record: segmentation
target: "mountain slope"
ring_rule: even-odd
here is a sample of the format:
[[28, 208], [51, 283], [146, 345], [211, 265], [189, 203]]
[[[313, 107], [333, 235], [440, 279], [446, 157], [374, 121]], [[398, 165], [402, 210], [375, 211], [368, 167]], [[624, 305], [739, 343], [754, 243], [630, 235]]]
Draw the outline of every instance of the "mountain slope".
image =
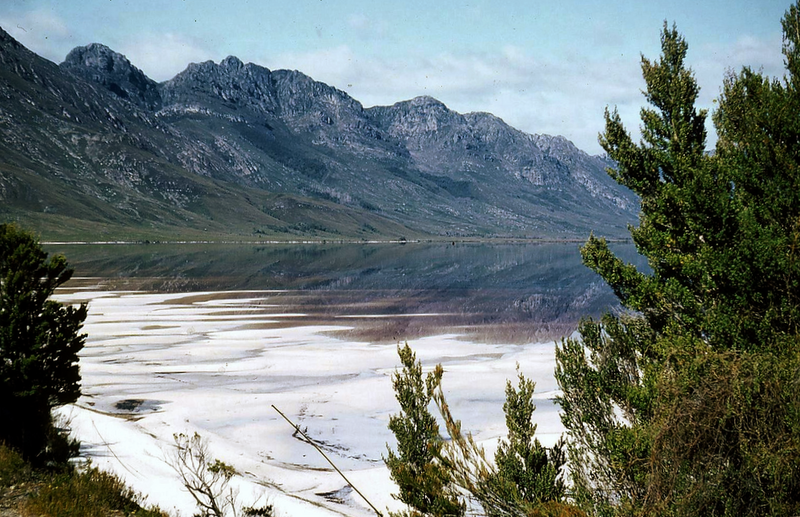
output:
[[354, 238], [441, 236], [456, 237], [584, 237], [591, 229], [609, 236], [624, 236], [626, 224], [635, 220], [636, 200], [607, 177], [603, 159], [586, 155], [561, 137], [527, 135], [489, 114], [458, 114], [432, 98], [419, 98], [390, 106], [366, 109], [344, 92], [294, 71], [271, 70], [230, 57], [217, 64], [209, 62], [193, 64], [168, 82], [155, 83], [120, 54], [96, 43], [72, 50], [60, 67], [34, 55], [0, 29], [0, 202], [0, 217], [28, 222], [48, 236], [75, 237], [90, 231], [113, 238], [124, 236], [236, 238], [283, 237]]
[[[0, 30], [0, 218], [16, 220], [41, 232], [44, 238], [143, 239], [206, 238], [210, 239], [273, 236], [327, 238], [365, 238], [413, 236], [417, 233], [397, 223], [324, 200], [313, 200], [286, 193], [275, 193], [234, 182], [221, 181], [202, 173], [202, 164], [220, 172], [231, 168], [225, 157], [199, 146], [191, 139], [114, 91], [84, 80], [28, 51]], [[187, 169], [186, 163], [201, 164]]]

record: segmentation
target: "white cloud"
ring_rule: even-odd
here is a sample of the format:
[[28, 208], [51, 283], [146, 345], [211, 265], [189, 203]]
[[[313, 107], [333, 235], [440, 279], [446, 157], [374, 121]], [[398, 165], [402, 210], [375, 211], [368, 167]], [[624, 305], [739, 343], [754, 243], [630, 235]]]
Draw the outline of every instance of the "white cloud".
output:
[[382, 40], [388, 35], [388, 24], [382, 20], [374, 20], [363, 14], [353, 14], [348, 17], [347, 24], [349, 30], [354, 32], [359, 39], [366, 40]]
[[[603, 128], [603, 111], [606, 105], [619, 105], [621, 114], [637, 116], [641, 100], [640, 91], [643, 85], [639, 75], [638, 61], [618, 60], [601, 63], [574, 60], [569, 62], [540, 60], [519, 48], [507, 46], [493, 52], [473, 53], [443, 53], [430, 57], [418, 56], [394, 59], [361, 56], [347, 45], [312, 52], [286, 54], [270, 60], [269, 67], [297, 69], [320, 81], [345, 90], [366, 106], [391, 104], [420, 95], [432, 95], [458, 112], [481, 111], [492, 112], [513, 126], [530, 133], [561, 134], [572, 140], [581, 148], [591, 153], [602, 153], [597, 143], [597, 133]], [[639, 124], [633, 119], [634, 130]]]
[[[191, 62], [223, 58], [209, 50], [202, 40], [172, 33], [160, 34], [145, 31], [119, 45], [113, 41], [100, 41], [126, 56], [136, 66], [141, 69], [150, 77], [158, 81], [169, 79], [184, 69]], [[20, 14], [11, 18], [9, 14], [0, 19], [0, 26], [31, 51], [56, 63], [60, 63], [71, 49], [79, 45], [85, 45], [89, 41], [77, 41], [83, 36], [69, 28], [66, 22], [51, 10], [40, 9]]]
[[[305, 52], [294, 52], [252, 60], [272, 68], [298, 69], [316, 79], [346, 91], [366, 106], [390, 104], [421, 95], [432, 95], [459, 112], [489, 111], [526, 132], [564, 135], [589, 153], [601, 153], [596, 134], [603, 129], [603, 112], [606, 106], [617, 107], [627, 128], [638, 140], [639, 110], [644, 103], [638, 55], [620, 55], [607, 36], [598, 37], [597, 48], [611, 56], [599, 62], [573, 53], [569, 58], [538, 55], [524, 47], [509, 45], [470, 52], [452, 51], [431, 55], [413, 54], [400, 57], [379, 57], [381, 41], [391, 37], [391, 27], [385, 21], [354, 13], [347, 19], [347, 25], [365, 44], [358, 46], [344, 45]], [[726, 71], [748, 65], [771, 76], [784, 74], [780, 36], [764, 39], [742, 36], [733, 45], [713, 44], [690, 48], [688, 58], [701, 87], [699, 106], [712, 109]], [[149, 76], [159, 81], [171, 78], [192, 62], [223, 58], [213, 42], [176, 33], [159, 34], [148, 32], [124, 41], [116, 50], [123, 53]], [[12, 19], [0, 19], [0, 24], [14, 37], [40, 55], [59, 62], [70, 48], [86, 41], [74, 42], [75, 36], [53, 11], [45, 9], [30, 12]]]
[[518, 64], [524, 64], [528, 61], [528, 57], [525, 53], [523, 49], [513, 45], [506, 45], [502, 50], [503, 57], [511, 63]]
[[205, 61], [211, 59], [218, 61], [224, 56], [219, 56], [207, 48], [201, 40], [191, 38], [178, 34], [171, 33], [161, 34], [146, 33], [138, 36], [134, 41], [125, 44], [119, 49], [114, 49], [125, 55], [134, 65], [142, 70], [149, 77], [157, 81], [162, 81], [170, 79], [186, 68], [189, 63]]
[[[270, 60], [272, 68], [291, 68], [300, 70], [316, 79], [345, 90], [366, 106], [390, 104], [421, 95], [432, 95], [458, 112], [487, 111], [500, 117], [513, 126], [530, 133], [560, 134], [570, 139], [580, 148], [592, 154], [603, 152], [596, 140], [604, 125], [603, 112], [606, 107], [617, 108], [626, 127], [636, 141], [640, 138], [640, 108], [646, 104], [641, 92], [646, 87], [641, 76], [639, 55], [609, 54], [609, 58], [598, 62], [578, 55], [568, 59], [542, 58], [522, 48], [510, 46], [482, 52], [444, 53], [432, 56], [409, 56], [397, 59], [366, 56], [346, 45], [309, 52], [285, 54]], [[772, 77], [782, 76], [784, 72], [780, 38], [762, 39], [743, 36], [733, 45], [712, 45], [690, 48], [687, 59], [701, 88], [698, 107], [712, 111], [726, 72], [740, 70], [745, 64]], [[709, 115], [709, 147], [717, 141]]]
[[[776, 36], [766, 41], [748, 36], [742, 36], [733, 45], [723, 46], [714, 44], [705, 46], [697, 52], [698, 57], [691, 65], [702, 88], [699, 100], [705, 104], [710, 104], [713, 98], [717, 98], [725, 76], [729, 71], [738, 72], [744, 65], [771, 77], [782, 77], [785, 71], [781, 51], [782, 45], [780, 37]], [[692, 61], [692, 55], [687, 59]]]
[[44, 9], [39, 9], [32, 11], [26, 12], [12, 19], [8, 18], [0, 19], [0, 25], [14, 38], [26, 47], [39, 55], [57, 63], [62, 61], [68, 50], [75, 46], [73, 35], [64, 21], [50, 10]]

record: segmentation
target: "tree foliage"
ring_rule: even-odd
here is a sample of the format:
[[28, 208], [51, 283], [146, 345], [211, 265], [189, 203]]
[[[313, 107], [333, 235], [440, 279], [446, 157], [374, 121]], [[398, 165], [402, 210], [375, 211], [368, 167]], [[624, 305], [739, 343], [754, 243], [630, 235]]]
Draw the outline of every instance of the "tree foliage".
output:
[[[489, 460], [483, 447], [477, 444], [470, 433], [462, 433], [460, 421], [453, 418], [441, 387], [443, 369], [439, 364], [424, 378], [421, 364], [407, 344], [398, 349], [403, 367], [393, 378], [396, 395], [401, 407], [401, 414], [391, 417], [389, 426], [397, 439], [397, 454], [390, 449], [386, 463], [400, 490], [398, 499], [409, 505], [409, 511], [399, 515], [464, 515], [469, 500], [473, 509], [481, 508], [486, 516], [571, 516], [582, 515], [575, 508], [562, 504], [565, 493], [562, 469], [566, 461], [563, 442], [559, 441], [554, 448], [544, 448], [535, 436], [536, 426], [532, 420], [535, 407], [533, 400], [535, 383], [518, 373], [518, 388], [507, 382], [504, 408], [508, 436], [500, 441], [493, 461]], [[432, 401], [436, 404], [451, 440], [445, 443], [441, 437], [436, 419], [428, 409]]]
[[389, 449], [385, 462], [393, 479], [399, 488], [399, 494], [395, 497], [409, 506], [409, 510], [398, 515], [420, 516], [424, 515], [439, 516], [459, 516], [464, 514], [465, 508], [452, 484], [450, 471], [440, 461], [443, 443], [435, 417], [430, 413], [429, 408], [434, 393], [441, 381], [443, 370], [440, 365], [423, 377], [422, 366], [408, 344], [397, 348], [403, 368], [393, 375], [393, 385], [402, 413], [390, 417], [389, 426], [397, 441], [397, 452]]
[[719, 137], [715, 154], [706, 154], [705, 112], [694, 108], [699, 88], [685, 62], [688, 46], [674, 27], [664, 26], [660, 60], [641, 59], [649, 107], [641, 110], [642, 141], [635, 145], [616, 111], [606, 112], [606, 128], [599, 141], [619, 167], [609, 174], [641, 196], [640, 225], [630, 231], [638, 251], [648, 259], [649, 273], [617, 259], [603, 239], [592, 236], [582, 249], [584, 263], [605, 278], [627, 311], [581, 322], [579, 340], [565, 340], [557, 351], [556, 377], [563, 393], [560, 399], [570, 444], [568, 450], [575, 498], [587, 511], [600, 515], [793, 515], [800, 510], [800, 402], [798, 391], [800, 375], [800, 261], [800, 118], [800, 18], [795, 4], [783, 19], [787, 78], [771, 80], [747, 68], [726, 78], [714, 118]]
[[499, 441], [493, 462], [488, 459], [484, 448], [476, 443], [471, 434], [462, 432], [461, 423], [452, 416], [441, 387], [434, 393], [434, 400], [442, 416], [451, 439], [443, 450], [443, 462], [451, 473], [454, 484], [489, 516], [580, 515], [575, 509], [563, 504], [565, 485], [562, 476], [562, 469], [566, 461], [563, 442], [559, 441], [553, 448], [544, 448], [535, 436], [536, 426], [532, 420], [535, 407], [533, 400], [535, 384], [520, 373], [518, 389], [508, 381], [504, 409], [508, 436]]
[[87, 314], [86, 306], [65, 306], [50, 299], [56, 288], [71, 278], [72, 272], [63, 256], [57, 255], [49, 258], [37, 240], [30, 234], [13, 225], [3, 224], [0, 228], [0, 440], [17, 449], [26, 457], [34, 462], [49, 460], [48, 453], [57, 437], [52, 421], [51, 410], [58, 406], [76, 401], [80, 394], [78, 355], [84, 344], [85, 335], [79, 333]]
[[506, 400], [503, 407], [508, 434], [506, 438], [500, 440], [494, 459], [497, 470], [493, 483], [500, 485], [507, 485], [515, 498], [531, 505], [548, 501], [559, 501], [564, 497], [565, 486], [561, 476], [561, 470], [566, 460], [563, 450], [563, 442], [559, 441], [552, 449], [544, 448], [535, 435], [537, 426], [533, 421], [533, 414], [536, 408], [533, 399], [535, 383], [518, 372], [518, 386], [516, 390], [509, 380], [506, 387]]

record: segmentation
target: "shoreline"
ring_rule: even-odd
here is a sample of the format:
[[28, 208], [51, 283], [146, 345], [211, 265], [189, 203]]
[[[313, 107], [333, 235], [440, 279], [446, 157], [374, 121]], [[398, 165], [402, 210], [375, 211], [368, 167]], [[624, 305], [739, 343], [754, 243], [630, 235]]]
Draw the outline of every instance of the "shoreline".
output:
[[[41, 244], [53, 246], [82, 245], [221, 245], [328, 245], [335, 244], [370, 245], [393, 244], [405, 245], [410, 244], [522, 244], [532, 245], [539, 244], [569, 244], [586, 242], [587, 238], [491, 238], [457, 239], [444, 238], [440, 239], [411, 239], [407, 240], [399, 239], [373, 240], [325, 239], [308, 239], [286, 240], [275, 239], [253, 240], [144, 240], [77, 241], [42, 241]], [[632, 243], [632, 238], [605, 238], [608, 243]]]

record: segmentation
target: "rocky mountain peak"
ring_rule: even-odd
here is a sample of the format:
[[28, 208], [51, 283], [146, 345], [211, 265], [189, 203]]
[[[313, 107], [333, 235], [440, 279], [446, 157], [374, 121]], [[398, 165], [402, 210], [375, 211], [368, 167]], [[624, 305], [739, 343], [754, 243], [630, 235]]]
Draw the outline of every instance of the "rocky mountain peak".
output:
[[449, 111], [446, 105], [442, 102], [430, 96], [425, 95], [423, 96], [418, 96], [406, 102], [411, 106], [424, 109], [437, 109], [445, 111]]
[[463, 116], [451, 110], [443, 102], [428, 96], [421, 96], [405, 101], [399, 102], [391, 106], [370, 108], [370, 113], [383, 129], [393, 136], [401, 138], [418, 137], [426, 134], [437, 133], [443, 130], [465, 126], [466, 122]]
[[319, 101], [346, 107], [360, 112], [364, 109], [360, 102], [349, 96], [346, 92], [322, 82], [317, 81], [303, 73], [295, 70], [274, 70], [272, 74], [272, 83], [278, 95], [285, 100], [290, 101], [289, 97], [301, 97], [307, 103], [315, 104]]
[[97, 43], [91, 43], [87, 45], [76, 47], [69, 52], [66, 57], [64, 63], [66, 65], [75, 65], [80, 64], [92, 68], [104, 69], [109, 71], [115, 68], [120, 68], [132, 66], [125, 56], [114, 51], [105, 45]]
[[107, 46], [97, 43], [92, 43], [85, 46], [75, 48], [69, 52], [60, 66], [62, 69], [92, 82], [100, 84], [118, 96], [149, 110], [156, 109], [162, 103], [157, 83], [145, 75], [141, 70], [136, 67], [123, 55], [114, 51]]
[[344, 92], [297, 71], [283, 70], [273, 71], [251, 63], [245, 64], [235, 56], [229, 56], [217, 64], [210, 61], [192, 65], [172, 79], [160, 85], [164, 103], [164, 112], [175, 113], [186, 110], [224, 116], [242, 120], [265, 122], [274, 127], [276, 118], [293, 130], [308, 135], [315, 134], [318, 141], [348, 140], [340, 134], [322, 137], [321, 132], [326, 134], [366, 127], [369, 123], [365, 118], [363, 106]]
[[26, 66], [29, 62], [35, 60], [36, 54], [27, 49], [18, 41], [0, 27], [0, 64], [23, 77], [37, 76], [32, 67]]
[[275, 110], [275, 100], [271, 85], [271, 72], [266, 68], [252, 64], [245, 64], [236, 56], [228, 56], [217, 64], [210, 60], [200, 63], [193, 63], [173, 78], [161, 84], [161, 90], [165, 108], [176, 109], [189, 106], [200, 107], [216, 112], [231, 109], [235, 106], [248, 106], [260, 112], [271, 112]]
[[562, 136], [558, 135], [556, 136], [544, 134], [538, 134], [536, 135], [531, 135], [531, 139], [537, 144], [541, 150], [549, 155], [566, 161], [570, 160], [583, 159], [589, 158], [589, 155], [575, 146], [573, 142]]
[[[193, 63], [171, 80], [158, 84], [148, 78], [121, 54], [99, 44], [75, 48], [60, 67], [32, 53], [0, 31], [0, 98], [5, 99], [0, 127], [0, 195], [4, 207], [13, 205], [21, 214], [32, 207], [28, 192], [37, 192], [36, 211], [83, 215], [95, 221], [101, 211], [108, 221], [129, 221], [139, 227], [143, 221], [168, 221], [181, 227], [189, 222], [202, 229], [212, 226], [261, 235], [285, 232], [301, 235], [366, 237], [380, 231], [398, 235], [408, 231], [458, 236], [573, 236], [601, 226], [623, 234], [636, 213], [635, 197], [619, 188], [603, 171], [608, 162], [582, 153], [563, 137], [527, 135], [488, 113], [460, 114], [432, 97], [422, 96], [389, 106], [366, 109], [346, 93], [297, 71], [268, 69], [230, 56], [218, 62]], [[68, 187], [76, 201], [60, 192]], [[238, 204], [235, 213], [225, 208], [231, 203]], [[54, 185], [51, 193], [40, 185]]]
[[479, 126], [485, 128], [509, 128], [508, 124], [501, 118], [493, 114], [486, 112], [472, 112], [464, 115], [464, 116], [472, 126]]
[[243, 62], [239, 58], [235, 56], [229, 56], [220, 62], [220, 67], [221, 67], [227, 70], [239, 70], [245, 66]]
[[490, 142], [494, 142], [504, 140], [510, 145], [518, 144], [524, 140], [528, 140], [528, 135], [508, 125], [504, 120], [490, 113], [482, 112], [474, 112], [463, 115], [467, 122], [473, 133], [483, 141]]

